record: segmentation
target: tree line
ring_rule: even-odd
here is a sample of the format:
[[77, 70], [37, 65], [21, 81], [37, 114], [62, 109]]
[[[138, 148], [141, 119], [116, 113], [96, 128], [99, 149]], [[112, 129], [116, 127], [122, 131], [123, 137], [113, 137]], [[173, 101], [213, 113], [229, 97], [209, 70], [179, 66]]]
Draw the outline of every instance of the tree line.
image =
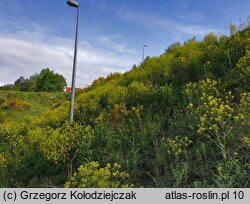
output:
[[7, 84], [3, 86], [0, 87], [0, 90], [11, 90], [29, 92], [46, 92], [63, 91], [67, 84], [66, 83], [66, 79], [61, 75], [57, 73], [54, 73], [54, 71], [49, 69], [50, 68], [44, 68], [39, 74], [37, 73], [33, 75], [32, 75], [28, 78], [21, 76], [13, 83], [15, 84]]

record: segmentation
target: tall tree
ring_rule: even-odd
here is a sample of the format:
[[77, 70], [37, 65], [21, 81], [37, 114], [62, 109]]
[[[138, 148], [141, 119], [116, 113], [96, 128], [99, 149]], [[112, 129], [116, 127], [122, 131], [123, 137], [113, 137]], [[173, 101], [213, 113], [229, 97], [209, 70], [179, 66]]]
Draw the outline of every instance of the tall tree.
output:
[[48, 68], [45, 69], [43, 69], [37, 77], [36, 83], [37, 87], [36, 86], [38, 92], [39, 91], [51, 92], [55, 91], [63, 91], [63, 90], [66, 86], [66, 80], [62, 75], [55, 73]]

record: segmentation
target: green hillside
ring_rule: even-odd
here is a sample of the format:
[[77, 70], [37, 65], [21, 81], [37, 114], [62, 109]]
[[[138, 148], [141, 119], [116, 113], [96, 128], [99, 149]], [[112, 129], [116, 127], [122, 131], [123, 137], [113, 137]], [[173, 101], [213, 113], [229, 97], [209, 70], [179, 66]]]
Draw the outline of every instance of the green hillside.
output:
[[12, 91], [8, 91], [0, 90], [0, 112], [2, 115], [2, 117], [8, 118], [12, 120], [19, 121], [23, 121], [26, 116], [38, 116], [45, 111], [60, 105], [60, 103], [66, 99], [67, 95], [66, 93], [60, 92], [55, 92], [51, 93], [47, 92], [30, 92]]
[[0, 186], [7, 187], [141, 187], [250, 187], [250, 80], [250, 26], [230, 36], [217, 36], [212, 33], [206, 35], [202, 41], [191, 39], [182, 44], [173, 42], [160, 56], [147, 59], [124, 74], [114, 73], [105, 78], [101, 77], [95, 80], [92, 85], [82, 91], [76, 100], [75, 111], [75, 122], [73, 126], [68, 125], [68, 118], [69, 102], [66, 101], [56, 108], [45, 112], [38, 117], [30, 119], [26, 118], [23, 122], [2, 121], [0, 125]]

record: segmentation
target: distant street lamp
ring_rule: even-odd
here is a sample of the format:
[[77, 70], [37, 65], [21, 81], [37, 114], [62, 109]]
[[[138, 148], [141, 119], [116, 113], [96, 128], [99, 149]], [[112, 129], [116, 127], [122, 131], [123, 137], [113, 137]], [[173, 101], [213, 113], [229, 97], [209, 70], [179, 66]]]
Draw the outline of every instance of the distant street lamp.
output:
[[75, 0], [68, 0], [67, 3], [69, 6], [77, 8], [77, 14], [76, 27], [75, 42], [74, 57], [73, 66], [72, 79], [71, 92], [70, 109], [70, 117], [69, 115], [70, 124], [73, 125], [73, 117], [74, 109], [75, 91], [75, 81], [76, 69], [77, 55], [78, 37], [78, 31], [79, 21], [80, 5], [79, 3], [74, 1]]
[[149, 44], [144, 44], [142, 50], [142, 63], [144, 60], [145, 47], [149, 46], [147, 45]]

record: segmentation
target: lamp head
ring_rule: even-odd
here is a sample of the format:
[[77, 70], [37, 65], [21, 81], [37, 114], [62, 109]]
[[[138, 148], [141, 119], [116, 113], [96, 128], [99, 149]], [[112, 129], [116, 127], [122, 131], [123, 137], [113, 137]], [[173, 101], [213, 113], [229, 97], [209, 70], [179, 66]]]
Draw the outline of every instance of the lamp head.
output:
[[67, 3], [68, 5], [74, 7], [78, 8], [80, 6], [79, 3], [73, 0], [68, 0]]

